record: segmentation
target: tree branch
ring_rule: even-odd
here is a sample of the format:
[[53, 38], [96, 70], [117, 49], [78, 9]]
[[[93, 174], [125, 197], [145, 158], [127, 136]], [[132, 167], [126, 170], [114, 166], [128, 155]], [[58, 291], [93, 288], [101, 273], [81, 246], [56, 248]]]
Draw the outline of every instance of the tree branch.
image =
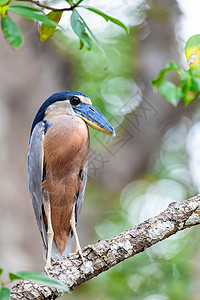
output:
[[67, 8], [54, 8], [47, 5], [43, 4], [38, 1], [32, 0], [16, 0], [18, 1], [29, 2], [38, 6], [39, 7], [51, 10], [56, 12], [57, 11], [63, 12], [66, 11], [70, 11], [77, 7], [79, 5], [79, 1], [76, 3]]
[[[73, 254], [70, 258], [66, 258], [54, 263], [51, 269], [49, 269], [49, 275], [59, 280], [70, 287], [72, 290], [77, 286], [100, 274], [100, 273], [109, 269], [120, 262], [139, 253], [181, 230], [200, 224], [200, 194], [188, 200], [180, 202], [172, 202], [165, 211], [154, 217], [149, 219], [138, 225], [110, 239], [102, 240], [91, 246], [88, 246], [83, 249], [83, 255], [85, 258], [85, 265], [84, 267], [78, 254]], [[25, 281], [21, 281], [13, 287], [10, 300], [22, 299], [55, 299], [63, 294], [60, 291], [34, 283]]]

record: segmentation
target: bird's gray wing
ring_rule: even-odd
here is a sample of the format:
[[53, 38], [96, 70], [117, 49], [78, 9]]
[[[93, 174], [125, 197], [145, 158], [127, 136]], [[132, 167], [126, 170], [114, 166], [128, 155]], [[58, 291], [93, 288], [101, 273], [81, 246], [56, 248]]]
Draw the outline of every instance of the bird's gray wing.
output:
[[83, 202], [84, 198], [85, 191], [87, 180], [87, 163], [84, 169], [84, 172], [82, 180], [82, 187], [77, 198], [76, 205], [76, 222], [77, 222], [81, 212]]
[[28, 162], [28, 170], [29, 184], [29, 188], [32, 200], [32, 203], [34, 210], [37, 222], [43, 241], [45, 249], [47, 249], [47, 232], [45, 227], [43, 215], [44, 215], [43, 196], [41, 186], [42, 181], [43, 177], [43, 155], [44, 157], [43, 148], [43, 142], [45, 131], [45, 122], [39, 122], [34, 128], [31, 136], [29, 145]]

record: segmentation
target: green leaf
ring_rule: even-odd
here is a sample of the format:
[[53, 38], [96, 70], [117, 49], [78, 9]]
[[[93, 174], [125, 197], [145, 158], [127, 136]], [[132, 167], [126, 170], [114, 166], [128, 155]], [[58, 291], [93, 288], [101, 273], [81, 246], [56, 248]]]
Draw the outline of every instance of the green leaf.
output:
[[80, 40], [80, 45], [79, 49], [81, 50], [84, 46], [83, 42]]
[[7, 288], [3, 287], [1, 288], [0, 289], [0, 300], [9, 300], [10, 294], [10, 290]]
[[81, 16], [80, 17], [80, 18], [88, 31], [90, 35], [93, 39], [97, 47], [101, 53], [105, 61], [106, 67], [108, 64], [107, 57], [105, 52], [103, 48], [98, 40], [91, 30], [87, 25], [84, 20], [83, 20]]
[[15, 13], [21, 16], [31, 20], [38, 21], [39, 21], [45, 24], [52, 26], [57, 26], [57, 23], [56, 23], [48, 18], [44, 13], [42, 10], [27, 6], [22, 6], [12, 5], [14, 6], [9, 6], [9, 7], [8, 11], [11, 12]]
[[23, 36], [19, 28], [12, 20], [9, 16], [5, 17], [2, 17], [1, 20], [1, 26], [5, 37], [9, 43], [15, 50], [19, 48], [22, 45], [23, 41]]
[[81, 5], [79, 4], [85, 0], [79, 0], [75, 3], [77, 7], [79, 5]]
[[9, 3], [11, 0], [0, 0], [0, 6], [3, 6]]
[[9, 273], [9, 279], [12, 281], [22, 279], [20, 276], [14, 273]]
[[194, 77], [192, 77], [192, 85], [191, 90], [197, 93], [200, 92], [200, 78]]
[[197, 95], [200, 91], [200, 78], [193, 76], [193, 75], [190, 70], [188, 71], [183, 71], [180, 77], [180, 81], [182, 89], [182, 98], [183, 102], [187, 105], [196, 99]]
[[154, 88], [158, 88], [161, 85], [165, 78], [167, 72], [171, 71], [172, 70], [179, 71], [179, 67], [175, 62], [171, 61], [169, 62], [168, 62], [166, 66], [160, 71], [160, 73], [156, 79], [155, 77], [152, 81], [152, 84]]
[[2, 275], [3, 271], [2, 267], [1, 269], [0, 267], [0, 277]]
[[163, 97], [164, 98], [169, 102], [175, 106], [177, 105], [181, 98], [182, 93], [181, 92], [181, 88], [168, 81], [164, 81], [161, 85], [160, 88], [160, 92]]
[[[56, 27], [54, 26], [50, 26], [46, 24], [43, 23], [40, 28], [40, 42], [44, 42], [47, 39], [56, 31]], [[52, 11], [46, 15], [51, 20], [52, 20], [57, 24], [58, 24], [61, 18], [63, 12], [61, 11]]]
[[59, 281], [44, 274], [38, 273], [36, 272], [23, 271], [15, 273], [10, 273], [9, 276], [12, 281], [11, 277], [12, 278], [17, 279], [22, 279], [26, 280], [33, 281], [40, 284], [47, 285], [47, 286], [62, 290], [66, 292], [68, 292], [70, 291], [69, 287], [60, 282]]
[[88, 50], [91, 50], [92, 46], [92, 43], [90, 38], [86, 31], [86, 29], [85, 25], [82, 20], [79, 14], [76, 9], [74, 9], [71, 16], [70, 23], [71, 21], [71, 26], [74, 32], [79, 38], [80, 40]]
[[103, 12], [91, 7], [86, 6], [82, 6], [85, 8], [90, 11], [92, 11], [92, 12], [97, 14], [105, 19], [107, 22], [110, 21], [115, 24], [119, 26], [125, 30], [127, 34], [129, 33], [129, 29], [120, 21], [119, 20], [108, 15], [104, 13]]
[[72, 4], [73, 6], [73, 0], [64, 0], [71, 5]]

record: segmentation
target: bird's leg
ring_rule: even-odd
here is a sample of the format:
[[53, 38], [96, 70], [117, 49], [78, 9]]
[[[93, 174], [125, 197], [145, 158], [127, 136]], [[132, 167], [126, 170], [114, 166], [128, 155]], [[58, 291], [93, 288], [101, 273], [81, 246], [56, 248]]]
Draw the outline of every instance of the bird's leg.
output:
[[80, 244], [76, 228], [75, 212], [75, 204], [73, 204], [72, 215], [71, 214], [70, 225], [73, 232], [76, 243], [76, 252], [77, 250], [82, 260], [84, 266], [85, 263], [83, 255]]
[[48, 244], [48, 248], [46, 264], [45, 269], [47, 270], [50, 266], [51, 268], [51, 258], [52, 246], [54, 234], [51, 221], [51, 210], [49, 194], [47, 190], [46, 189], [43, 193], [44, 208], [47, 219], [47, 224]]

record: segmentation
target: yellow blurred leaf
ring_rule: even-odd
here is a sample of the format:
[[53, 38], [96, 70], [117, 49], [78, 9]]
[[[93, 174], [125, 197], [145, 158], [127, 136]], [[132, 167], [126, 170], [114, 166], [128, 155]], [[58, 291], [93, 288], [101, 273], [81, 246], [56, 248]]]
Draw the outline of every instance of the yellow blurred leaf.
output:
[[[47, 25], [43, 23], [40, 28], [40, 41], [41, 43], [45, 41], [47, 39], [56, 31], [56, 27]], [[48, 15], [47, 13], [48, 18], [58, 24], [61, 18], [63, 12], [61, 11], [51, 11]]]
[[191, 69], [199, 69], [200, 71], [200, 34], [197, 34], [188, 39], [188, 40], [185, 47], [185, 54], [188, 61], [189, 65]]

